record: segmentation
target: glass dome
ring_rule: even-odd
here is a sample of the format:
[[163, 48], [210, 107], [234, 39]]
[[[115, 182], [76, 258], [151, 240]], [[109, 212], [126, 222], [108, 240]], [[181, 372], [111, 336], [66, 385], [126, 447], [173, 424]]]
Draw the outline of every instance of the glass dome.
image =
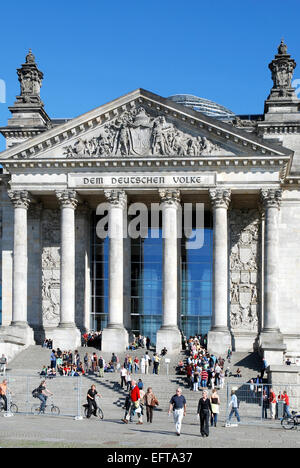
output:
[[168, 97], [168, 99], [177, 103], [193, 109], [206, 115], [220, 120], [233, 120], [236, 116], [233, 112], [226, 108], [212, 101], [192, 95], [188, 94], [178, 94]]

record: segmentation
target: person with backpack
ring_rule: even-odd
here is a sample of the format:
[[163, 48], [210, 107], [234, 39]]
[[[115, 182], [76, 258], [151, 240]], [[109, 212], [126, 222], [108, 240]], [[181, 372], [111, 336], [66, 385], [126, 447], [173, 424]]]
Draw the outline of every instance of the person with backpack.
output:
[[39, 408], [40, 413], [44, 413], [45, 412], [46, 404], [48, 396], [53, 396], [53, 393], [48, 390], [46, 386], [46, 381], [44, 380], [42, 380], [38, 388], [33, 391], [32, 393], [33, 397], [37, 398], [41, 401], [40, 410]]

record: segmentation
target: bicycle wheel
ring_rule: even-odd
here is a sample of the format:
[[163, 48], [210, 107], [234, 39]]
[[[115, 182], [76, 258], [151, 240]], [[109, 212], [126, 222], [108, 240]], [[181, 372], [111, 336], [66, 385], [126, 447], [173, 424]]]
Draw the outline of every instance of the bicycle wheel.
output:
[[282, 427], [286, 430], [290, 430], [294, 428], [295, 428], [296, 424], [294, 419], [292, 418], [286, 417], [282, 419], [281, 423]]
[[31, 413], [34, 414], [39, 414], [39, 405], [33, 405], [31, 408]]
[[52, 406], [51, 409], [51, 414], [55, 416], [59, 416], [60, 414], [60, 409], [56, 406]]
[[88, 412], [88, 408], [86, 406], [84, 409], [84, 415], [87, 419]]
[[104, 416], [104, 414], [101, 408], [97, 408], [97, 417], [102, 420], [103, 420]]
[[10, 409], [11, 413], [16, 414], [14, 413], [18, 413], [18, 409], [17, 405], [12, 403], [10, 406]]

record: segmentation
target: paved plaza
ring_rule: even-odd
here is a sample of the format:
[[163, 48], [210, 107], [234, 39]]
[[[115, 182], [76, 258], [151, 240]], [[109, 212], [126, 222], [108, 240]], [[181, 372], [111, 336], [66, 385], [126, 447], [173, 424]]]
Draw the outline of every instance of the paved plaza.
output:
[[[138, 426], [134, 423], [126, 425], [119, 419], [109, 417], [109, 408], [103, 407], [107, 416], [103, 422], [95, 419], [78, 421], [67, 418], [54, 418], [43, 416], [27, 416], [19, 415], [9, 418], [0, 417], [0, 447], [61, 447], [70, 448], [74, 447], [125, 448], [171, 448], [196, 448], [201, 447], [208, 448], [225, 447], [229, 448], [246, 447], [284, 448], [282, 447], [300, 448], [300, 434], [297, 430], [285, 431], [278, 421], [271, 426], [263, 427], [258, 425], [246, 426], [242, 424], [238, 427], [225, 428], [223, 422], [216, 428], [211, 429], [210, 437], [206, 439], [201, 438], [199, 432], [199, 425], [195, 415], [189, 412], [183, 423], [181, 436], [177, 437], [174, 429], [173, 418], [169, 418], [166, 412], [156, 412], [154, 416], [154, 422], [151, 426], [145, 422], [143, 426]], [[120, 417], [124, 413], [120, 412]]]

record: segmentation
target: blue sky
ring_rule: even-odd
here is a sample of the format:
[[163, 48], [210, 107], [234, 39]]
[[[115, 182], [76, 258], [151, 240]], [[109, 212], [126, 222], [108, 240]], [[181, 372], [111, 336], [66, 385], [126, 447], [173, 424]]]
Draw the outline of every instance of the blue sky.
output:
[[[6, 82], [6, 104], [0, 104], [0, 126], [5, 125], [9, 116], [8, 106], [12, 105], [19, 90], [16, 69], [24, 60], [29, 48], [33, 50], [39, 67], [45, 74], [41, 95], [50, 117], [74, 117], [140, 87], [166, 97], [178, 93], [190, 93], [216, 101], [237, 113], [262, 113], [264, 103], [272, 84], [268, 67], [283, 36], [286, 40], [289, 52], [300, 63], [299, 23], [300, 11], [300, 0], [234, 0], [230, 1], [220, 0], [203, 1], [199, 0], [130, 0], [124, 1], [84, 0], [69, 0], [45, 2], [38, 0], [15, 0], [1, 4], [1, 69], [0, 78]], [[300, 77], [300, 64], [295, 73], [295, 78]], [[0, 150], [4, 149], [4, 141], [1, 137]]]

